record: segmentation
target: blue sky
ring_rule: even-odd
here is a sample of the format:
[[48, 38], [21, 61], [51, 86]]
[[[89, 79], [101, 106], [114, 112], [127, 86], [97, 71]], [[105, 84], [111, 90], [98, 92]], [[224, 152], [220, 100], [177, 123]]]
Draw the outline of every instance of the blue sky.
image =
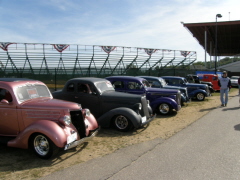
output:
[[195, 51], [197, 52], [198, 60], [204, 61], [204, 50], [181, 23], [211, 22], [215, 22], [216, 14], [220, 13], [223, 17], [217, 21], [239, 20], [240, 14], [239, 8], [240, 0], [150, 0], [75, 0], [0, 0], [0, 30], [1, 34], [0, 42], [35, 43], [75, 44], [88, 45], [98, 45], [117, 46], [138, 47], [160, 49]]

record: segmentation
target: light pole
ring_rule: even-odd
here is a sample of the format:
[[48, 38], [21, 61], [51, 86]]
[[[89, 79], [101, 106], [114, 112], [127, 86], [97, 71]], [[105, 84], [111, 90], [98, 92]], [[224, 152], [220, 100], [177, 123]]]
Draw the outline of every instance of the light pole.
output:
[[221, 18], [223, 16], [220, 14], [216, 14], [216, 21], [215, 34], [215, 74], [217, 74], [217, 66], [216, 68], [217, 60], [217, 18]]

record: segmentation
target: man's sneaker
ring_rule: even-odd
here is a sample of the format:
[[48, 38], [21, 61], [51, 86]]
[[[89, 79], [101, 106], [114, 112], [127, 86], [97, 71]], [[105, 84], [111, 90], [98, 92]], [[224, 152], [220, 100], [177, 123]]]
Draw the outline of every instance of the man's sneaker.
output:
[[224, 104], [222, 104], [220, 105], [224, 107]]
[[227, 104], [224, 105], [227, 106]]

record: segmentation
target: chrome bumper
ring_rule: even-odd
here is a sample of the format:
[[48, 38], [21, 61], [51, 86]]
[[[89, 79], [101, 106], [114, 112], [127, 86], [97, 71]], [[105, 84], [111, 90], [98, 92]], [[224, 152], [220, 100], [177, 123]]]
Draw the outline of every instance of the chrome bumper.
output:
[[149, 123], [153, 120], [155, 119], [156, 115], [155, 113], [154, 115], [149, 118], [143, 123], [140, 125], [143, 126]]
[[65, 150], [67, 150], [75, 147], [85, 142], [92, 140], [92, 138], [96, 136], [98, 133], [100, 129], [100, 127], [96, 129], [91, 135], [91, 136], [86, 137], [77, 141], [75, 141], [69, 144], [65, 145], [64, 151]]

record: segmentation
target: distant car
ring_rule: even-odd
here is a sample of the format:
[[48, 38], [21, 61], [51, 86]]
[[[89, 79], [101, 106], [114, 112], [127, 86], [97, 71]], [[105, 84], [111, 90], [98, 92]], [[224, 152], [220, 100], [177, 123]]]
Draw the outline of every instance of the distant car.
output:
[[163, 115], [169, 114], [173, 111], [171, 110], [179, 111], [181, 108], [181, 94], [179, 90], [173, 89], [165, 89], [151, 88], [147, 80], [143, 78], [130, 76], [113, 76], [109, 77], [105, 78], [110, 81], [113, 85], [116, 91], [128, 93], [135, 94], [140, 94], [146, 96], [147, 100], [151, 101], [150, 102], [150, 105], [154, 112], [155, 112], [159, 113]]
[[203, 84], [207, 84], [211, 93], [214, 93], [215, 92], [215, 88], [214, 90], [212, 82], [204, 81], [200, 81], [200, 78], [197, 76], [199, 75], [189, 74], [185, 77], [189, 83], [196, 83]]
[[93, 114], [97, 119], [98, 122], [101, 127], [109, 127], [114, 126], [117, 130], [122, 131], [128, 131], [134, 128], [139, 128], [151, 122], [155, 117], [149, 104], [145, 96], [116, 92], [112, 85], [108, 80], [100, 78], [86, 77], [76, 78], [68, 80], [62, 90], [54, 92], [52, 94], [54, 98], [80, 103], [82, 107], [90, 109]]
[[211, 94], [209, 90], [208, 85], [204, 84], [188, 83], [189, 82], [185, 79], [187, 78], [176, 76], [160, 76], [166, 81], [168, 85], [176, 86], [187, 87], [188, 89], [188, 94], [190, 98], [194, 98], [198, 100], [199, 101], [203, 101], [205, 98], [206, 97], [210, 96]]
[[8, 144], [6, 146], [26, 149], [31, 148], [37, 156], [43, 159], [48, 159], [57, 153], [61, 149], [68, 150], [82, 143], [91, 139], [96, 135], [99, 130], [99, 126], [94, 116], [90, 113], [89, 109], [82, 109], [81, 105], [75, 103], [53, 99], [49, 90], [45, 84], [39, 81], [35, 80], [16, 78], [0, 78], [0, 141]]
[[215, 91], [219, 91], [220, 90], [220, 86], [218, 84], [218, 79], [219, 81], [218, 75], [214, 74], [203, 74], [202, 81], [205, 82], [211, 82], [213, 84], [213, 88]]
[[188, 92], [186, 87], [174, 86], [167, 85], [166, 81], [162, 78], [161, 77], [147, 76], [138, 76], [141, 77], [147, 80], [152, 88], [156, 88], [169, 89], [175, 89], [180, 90], [181, 94], [181, 105], [184, 105], [184, 101], [186, 103], [190, 101], [190, 99], [188, 95]]
[[240, 76], [233, 76], [230, 78], [231, 82], [231, 86], [234, 87], [238, 87], [238, 80]]

